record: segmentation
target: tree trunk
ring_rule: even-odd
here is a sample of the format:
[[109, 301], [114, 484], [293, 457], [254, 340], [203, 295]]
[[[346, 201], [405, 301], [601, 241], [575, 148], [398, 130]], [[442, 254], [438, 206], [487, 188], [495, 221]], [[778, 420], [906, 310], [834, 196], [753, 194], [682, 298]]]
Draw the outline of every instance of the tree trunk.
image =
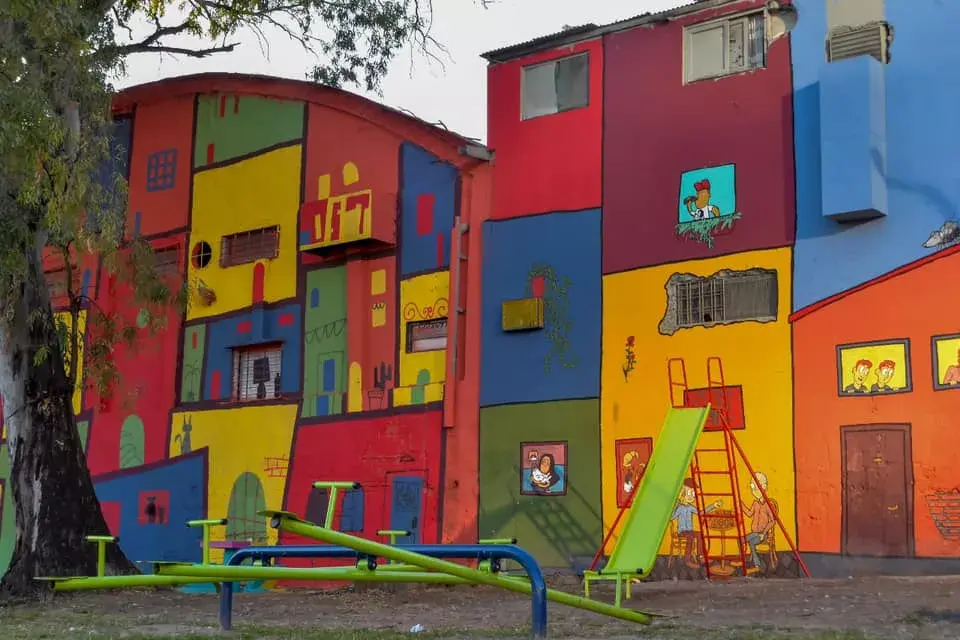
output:
[[[63, 576], [94, 575], [96, 568], [96, 546], [83, 540], [85, 536], [108, 533], [85, 460], [72, 409], [72, 389], [66, 374], [43, 271], [41, 255], [42, 237], [38, 237], [35, 247], [27, 248], [27, 276], [21, 284], [19, 299], [2, 301], [5, 313], [0, 318], [0, 390], [2, 394], [11, 464], [11, 475], [9, 483], [16, 509], [17, 536], [10, 566], [0, 585], [0, 593], [10, 596], [29, 596], [48, 589], [48, 583], [33, 580], [38, 576]], [[109, 545], [107, 555], [108, 573], [129, 573], [137, 571], [116, 545]], [[35, 357], [39, 349], [43, 349], [44, 357]]]

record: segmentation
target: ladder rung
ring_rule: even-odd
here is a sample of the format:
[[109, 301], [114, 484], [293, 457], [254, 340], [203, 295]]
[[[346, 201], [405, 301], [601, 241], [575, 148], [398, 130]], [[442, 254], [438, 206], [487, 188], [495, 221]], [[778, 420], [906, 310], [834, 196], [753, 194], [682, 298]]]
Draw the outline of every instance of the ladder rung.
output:
[[714, 518], [729, 519], [733, 517], [729, 513], [725, 514], [703, 513], [701, 517], [710, 518]]
[[727, 451], [726, 449], [722, 448], [706, 448], [704, 449], [698, 449], [695, 451], [700, 452], [722, 452], [726, 453]]
[[700, 495], [703, 497], [735, 497], [733, 493], [701, 493]]
[[740, 540], [739, 536], [726, 534], [716, 535], [710, 534], [706, 534], [704, 537], [709, 540]]
[[701, 475], [731, 475], [731, 470], [717, 471], [709, 471], [697, 470], [697, 473]]

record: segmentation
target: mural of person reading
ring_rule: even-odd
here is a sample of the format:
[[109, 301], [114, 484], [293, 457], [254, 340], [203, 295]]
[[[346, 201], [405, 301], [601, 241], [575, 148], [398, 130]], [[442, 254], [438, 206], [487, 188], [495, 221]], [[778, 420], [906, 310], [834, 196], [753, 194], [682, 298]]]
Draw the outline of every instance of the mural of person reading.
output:
[[566, 493], [567, 476], [566, 471], [566, 442], [562, 443], [525, 443], [521, 445], [523, 465], [521, 473], [521, 495], [562, 495]]

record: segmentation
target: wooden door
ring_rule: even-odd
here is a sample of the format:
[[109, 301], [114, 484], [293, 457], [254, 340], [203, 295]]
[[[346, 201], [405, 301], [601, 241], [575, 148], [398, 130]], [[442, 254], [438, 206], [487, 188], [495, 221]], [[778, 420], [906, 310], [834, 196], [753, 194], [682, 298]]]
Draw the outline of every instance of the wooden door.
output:
[[842, 552], [847, 555], [894, 557], [911, 557], [914, 552], [913, 523], [913, 479], [910, 443], [910, 425], [905, 424], [842, 426], [843, 490], [843, 513]]

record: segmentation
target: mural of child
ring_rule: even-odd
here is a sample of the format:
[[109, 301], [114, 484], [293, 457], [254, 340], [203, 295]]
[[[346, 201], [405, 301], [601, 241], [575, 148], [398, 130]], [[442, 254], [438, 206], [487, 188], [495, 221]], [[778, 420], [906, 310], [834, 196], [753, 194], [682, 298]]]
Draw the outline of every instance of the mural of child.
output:
[[752, 567], [747, 569], [748, 574], [759, 572], [760, 559], [756, 549], [757, 545], [762, 543], [770, 538], [776, 526], [776, 521], [773, 510], [777, 507], [775, 503], [771, 504], [764, 500], [760, 487], [766, 492], [768, 487], [768, 478], [763, 472], [756, 472], [756, 479], [760, 486], [752, 479], [750, 483], [750, 489], [755, 501], [747, 508], [746, 503], [741, 505], [745, 516], [752, 519], [750, 532], [745, 536], [745, 541], [749, 548], [752, 563]]
[[866, 380], [874, 364], [869, 359], [860, 359], [855, 364], [852, 370], [853, 381], [844, 388], [844, 393], [866, 393], [868, 389], [866, 385]]
[[876, 383], [871, 386], [871, 393], [879, 393], [895, 391], [896, 389], [889, 385], [896, 371], [896, 364], [893, 360], [885, 359], [879, 363], [875, 373]]
[[[688, 477], [684, 482], [678, 499], [678, 503], [671, 517], [677, 524], [677, 536], [684, 542], [685, 556], [685, 563], [692, 568], [698, 568], [701, 555], [699, 546], [700, 538], [699, 533], [694, 530], [693, 521], [695, 516], [699, 513], [696, 504], [695, 482]], [[722, 506], [722, 502], [718, 500], [707, 506], [705, 510], [708, 514]]]
[[644, 471], [646, 467], [646, 463], [642, 461], [639, 453], [632, 449], [625, 454], [622, 461], [622, 465], [625, 471], [623, 479], [623, 491], [625, 495], [630, 496], [639, 483]]

